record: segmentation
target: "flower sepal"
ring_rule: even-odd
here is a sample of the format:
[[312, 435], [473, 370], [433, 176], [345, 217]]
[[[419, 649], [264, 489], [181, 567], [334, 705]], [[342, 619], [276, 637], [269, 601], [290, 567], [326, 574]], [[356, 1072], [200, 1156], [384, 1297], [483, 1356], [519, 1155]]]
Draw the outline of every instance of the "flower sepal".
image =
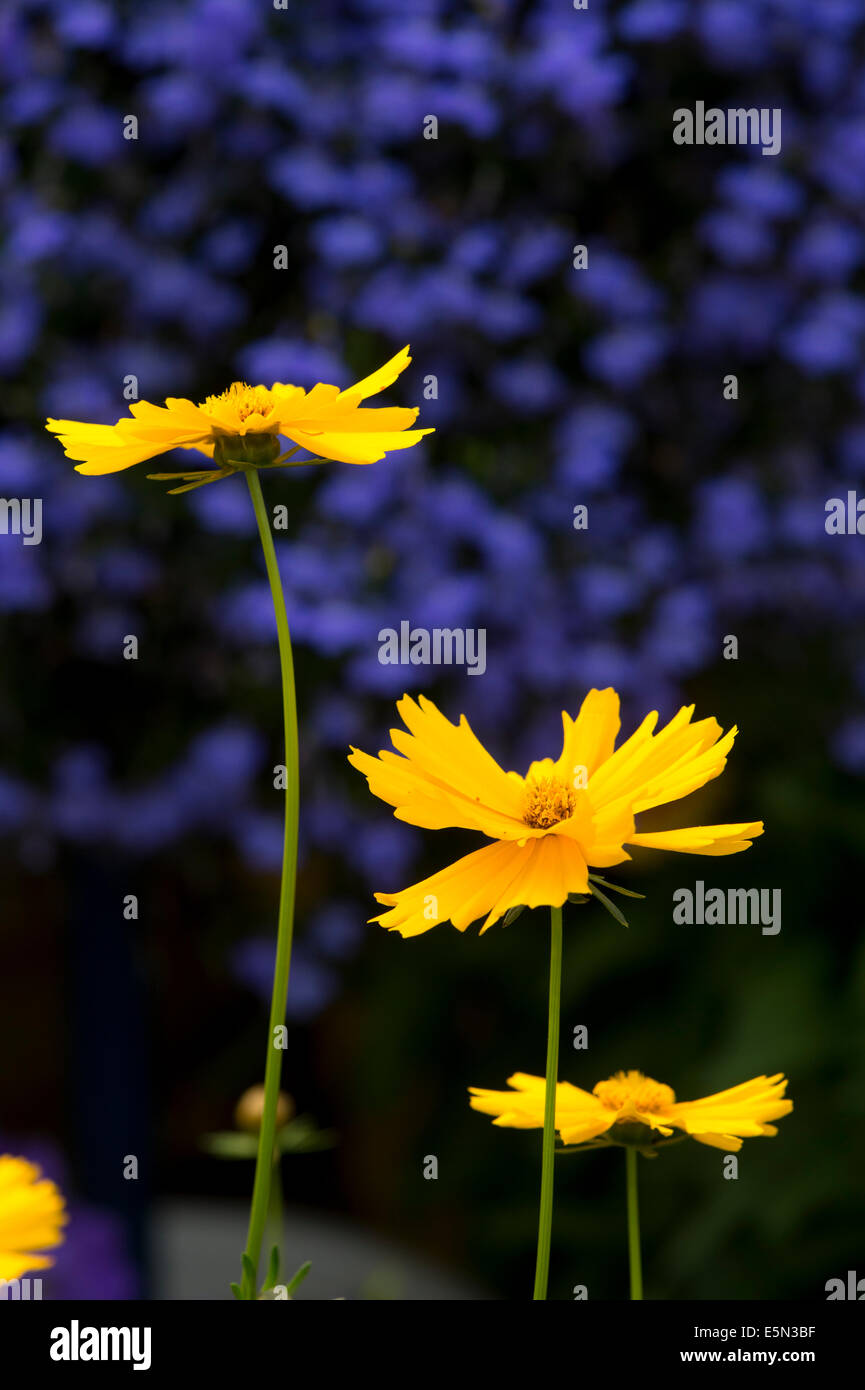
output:
[[684, 1134], [667, 1137], [662, 1136], [648, 1126], [637, 1123], [618, 1123], [608, 1133], [581, 1144], [557, 1146], [556, 1153], [563, 1156], [612, 1147], [633, 1148], [644, 1157], [650, 1159], [657, 1158], [660, 1149], [686, 1141], [689, 1136]]
[[279, 455], [279, 440], [275, 434], [266, 432], [250, 432], [244, 435], [229, 435], [217, 437], [214, 444], [213, 458], [216, 465], [221, 468], [230, 467], [239, 470], [262, 467], [273, 463]]
[[601, 884], [606, 889], [623, 896], [635, 899], [645, 900], [646, 895], [637, 892], [623, 887], [608, 880], [597, 874], [589, 873], [588, 876], [590, 883]]
[[503, 921], [503, 926], [507, 927], [517, 920], [526, 909], [526, 905], [518, 905], [509, 909], [505, 915]]
[[622, 1147], [632, 1147], [645, 1154], [656, 1156], [655, 1147], [656, 1140], [661, 1139], [660, 1133], [647, 1125], [638, 1121], [630, 1120], [620, 1120], [613, 1127], [613, 1131], [608, 1134], [608, 1139], [611, 1144]]
[[175, 495], [194, 490], [200, 487], [227, 477], [236, 470], [229, 467], [218, 469], [208, 469], [185, 472], [150, 474], [146, 476], [148, 481], [175, 481], [179, 479], [185, 480], [182, 484], [168, 490], [168, 495]]

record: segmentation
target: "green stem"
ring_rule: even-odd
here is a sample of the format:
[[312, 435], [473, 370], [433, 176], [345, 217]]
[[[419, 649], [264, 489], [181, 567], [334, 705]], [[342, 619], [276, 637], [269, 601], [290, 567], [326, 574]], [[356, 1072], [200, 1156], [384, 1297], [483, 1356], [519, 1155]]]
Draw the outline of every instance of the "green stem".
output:
[[626, 1173], [628, 1240], [631, 1300], [643, 1300], [643, 1293], [639, 1217], [637, 1165], [639, 1156], [635, 1148], [629, 1146], [625, 1148], [626, 1158]]
[[547, 1057], [542, 1162], [542, 1170], [534, 1301], [541, 1301], [547, 1298], [552, 1222], [555, 1148], [555, 1113], [559, 1043], [562, 956], [562, 908], [551, 907], [551, 941], [549, 993]]
[[[276, 1029], [284, 1025], [288, 990], [293, 929], [299, 805], [299, 764], [296, 698], [291, 642], [283, 592], [271, 528], [257, 472], [249, 469], [245, 474], [256, 516], [276, 616], [282, 684], [285, 741], [286, 791], [284, 845], [278, 922], [277, 943], [265, 1071], [265, 1091], [246, 1248], [245, 1254], [257, 1272], [269, 1205], [273, 1169], [276, 1116], [281, 1077], [282, 1049], [275, 1046]], [[244, 1298], [254, 1299], [257, 1291], [246, 1276], [243, 1283]]]

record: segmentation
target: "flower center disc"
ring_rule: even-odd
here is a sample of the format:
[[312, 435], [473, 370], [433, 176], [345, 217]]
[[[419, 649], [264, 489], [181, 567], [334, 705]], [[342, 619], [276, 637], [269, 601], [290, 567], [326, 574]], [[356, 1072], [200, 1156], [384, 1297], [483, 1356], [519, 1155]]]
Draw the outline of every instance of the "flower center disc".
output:
[[575, 790], [553, 777], [546, 777], [527, 784], [526, 789], [523, 819], [526, 824], [536, 829], [547, 829], [569, 818], [573, 813], [577, 804], [577, 795]]
[[273, 403], [270, 391], [260, 386], [252, 386], [244, 382], [234, 382], [227, 390], [217, 395], [207, 396], [204, 407], [213, 408], [229, 406], [241, 423], [253, 414], [267, 415]]
[[619, 1111], [631, 1100], [637, 1110], [651, 1114], [666, 1110], [671, 1105], [675, 1103], [675, 1093], [670, 1087], [636, 1071], [617, 1072], [612, 1078], [597, 1083], [593, 1092], [607, 1108]]

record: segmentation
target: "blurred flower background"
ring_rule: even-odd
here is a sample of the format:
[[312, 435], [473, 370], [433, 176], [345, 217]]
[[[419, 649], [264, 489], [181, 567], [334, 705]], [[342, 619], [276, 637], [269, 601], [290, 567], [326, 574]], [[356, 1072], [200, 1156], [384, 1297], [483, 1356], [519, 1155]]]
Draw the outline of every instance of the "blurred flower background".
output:
[[[272, 770], [282, 757], [275, 627], [246, 487], [236, 478], [178, 500], [143, 475], [81, 479], [43, 429], [45, 415], [114, 422], [131, 375], [143, 400], [220, 391], [232, 380], [350, 383], [410, 340], [414, 360], [387, 403], [418, 403], [432, 438], [379, 464], [264, 475], [266, 501], [289, 507], [289, 530], [275, 533], [297, 652], [301, 730], [301, 872], [284, 1084], [302, 1110], [341, 1134], [339, 1147], [286, 1166], [287, 1203], [399, 1243], [490, 1297], [525, 1296], [536, 1222], [537, 1136], [488, 1134], [464, 1104], [466, 1084], [494, 1085], [518, 1065], [541, 1072], [547, 943], [542, 912], [479, 939], [444, 930], [407, 943], [367, 925], [374, 890], [391, 891], [472, 847], [458, 834], [430, 838], [377, 813], [345, 760], [346, 746], [383, 747], [396, 696], [425, 689], [453, 719], [463, 711], [500, 762], [522, 770], [540, 747], [557, 756], [562, 707], [574, 714], [587, 687], [615, 684], [628, 722], [655, 706], [668, 718], [684, 700], [743, 730], [724, 782], [696, 795], [690, 824], [749, 814], [767, 823], [748, 861], [644, 862], [627, 934], [596, 908], [566, 910], [562, 1077], [578, 1085], [636, 1063], [701, 1095], [756, 1073], [786, 1071], [797, 1107], [779, 1139], [748, 1151], [736, 1183], [677, 1149], [644, 1176], [646, 1288], [653, 1297], [820, 1297], [826, 1280], [857, 1266], [865, 1083], [865, 961], [856, 881], [865, 843], [865, 540], [825, 534], [825, 501], [865, 486], [865, 90], [858, 0], [636, 0], [618, 4], [341, 0], [277, 8], [250, 0], [175, 0], [168, 4], [9, 2], [0, 19], [0, 368], [4, 383], [0, 494], [43, 499], [43, 544], [0, 534], [0, 943], [0, 1123], [9, 1152], [50, 1151], [73, 1216], [49, 1291], [129, 1298], [160, 1287], [147, 1233], [160, 1201], [245, 1200], [252, 1171], [203, 1155], [200, 1135], [226, 1127], [239, 1093], [259, 1078], [274, 939], [282, 809]], [[592, 1154], [560, 1171], [550, 1296], [624, 1296], [620, 1175]], [[709, 884], [783, 888], [783, 928], [674, 926], [671, 892], [701, 875]], [[673, 145], [672, 111], [695, 103], [782, 108], [783, 151]], [[487, 629], [487, 671], [381, 665], [377, 632], [407, 619], [413, 626]], [[590, 1057], [568, 1045], [579, 1024], [589, 1027]], [[738, 375], [739, 400], [722, 398], [727, 374]], [[123, 1179], [126, 1155], [138, 1156], [138, 1181]], [[137, 662], [121, 655], [127, 634], [139, 639]], [[439, 1157], [438, 1179], [423, 1178], [425, 1155]]]

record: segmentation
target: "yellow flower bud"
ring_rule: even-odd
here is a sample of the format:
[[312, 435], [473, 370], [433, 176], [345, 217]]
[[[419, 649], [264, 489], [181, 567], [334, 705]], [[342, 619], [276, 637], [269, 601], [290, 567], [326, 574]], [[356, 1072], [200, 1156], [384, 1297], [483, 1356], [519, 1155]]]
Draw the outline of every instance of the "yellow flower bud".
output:
[[[235, 1109], [234, 1117], [237, 1128], [255, 1134], [259, 1133], [263, 1113], [265, 1090], [263, 1085], [259, 1084], [248, 1088], [240, 1098]], [[277, 1130], [281, 1129], [295, 1114], [295, 1105], [291, 1096], [280, 1091], [277, 1102], [276, 1121]]]

